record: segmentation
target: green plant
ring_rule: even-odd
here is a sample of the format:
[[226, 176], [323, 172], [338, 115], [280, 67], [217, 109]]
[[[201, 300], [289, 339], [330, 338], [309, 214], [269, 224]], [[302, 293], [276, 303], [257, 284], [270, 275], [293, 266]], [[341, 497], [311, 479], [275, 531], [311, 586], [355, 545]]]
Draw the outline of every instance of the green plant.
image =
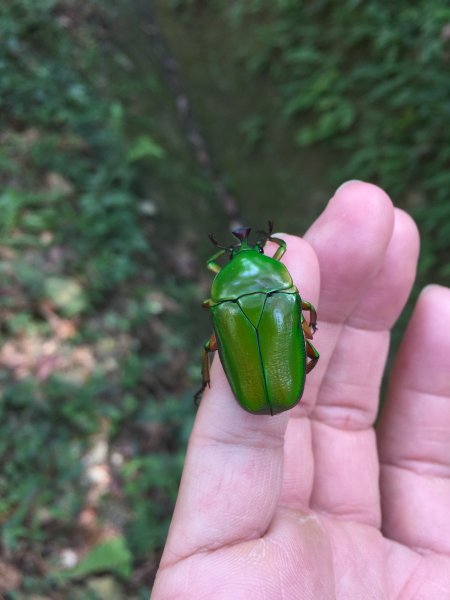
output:
[[298, 115], [308, 115], [308, 122], [300, 124], [294, 135], [298, 145], [309, 145], [325, 140], [346, 154], [347, 162], [339, 165], [342, 177], [358, 177], [377, 181], [395, 197], [419, 191], [423, 196], [424, 207], [416, 212], [425, 234], [434, 242], [427, 247], [428, 263], [433, 265], [441, 277], [448, 275], [448, 262], [441, 263], [448, 248], [448, 191], [450, 184], [449, 129], [446, 125], [450, 117], [447, 99], [450, 93], [450, 82], [447, 76], [449, 43], [446, 33], [450, 19], [450, 10], [443, 1], [387, 4], [379, 1], [359, 2], [349, 1], [337, 3], [331, 1], [302, 4], [291, 2], [259, 2], [247, 10], [258, 11], [259, 17], [272, 17], [265, 24], [256, 27], [255, 36], [262, 43], [260, 47], [247, 47], [247, 66], [254, 71], [265, 70], [276, 81], [281, 93], [281, 110], [287, 119], [295, 121]]
[[[129, 580], [134, 560], [143, 553], [133, 542], [134, 556], [129, 553], [127, 540], [120, 536], [92, 548], [74, 569], [55, 579], [45, 577], [39, 569], [39, 559], [47, 563], [45, 573], [60, 572], [60, 549], [82, 545], [84, 535], [77, 519], [89, 501], [89, 453], [100, 435], [107, 449], [101, 465], [105, 466], [117, 438], [128, 434], [146, 402], [155, 402], [151, 377], [142, 383], [150, 359], [168, 362], [164, 352], [140, 352], [139, 333], [144, 345], [152, 316], [149, 295], [155, 291], [146, 218], [140, 208], [149, 187], [144, 188], [142, 175], [167, 160], [167, 154], [151, 132], [129, 132], [129, 75], [123, 85], [108, 78], [121, 49], [108, 46], [106, 32], [115, 12], [105, 1], [97, 0], [81, 7], [71, 0], [13, 0], [0, 6], [0, 123], [3, 129], [0, 150], [0, 272], [0, 303], [2, 334], [0, 425], [0, 512], [2, 553], [16, 561], [23, 573], [23, 590], [46, 591], [106, 571]], [[99, 497], [94, 506], [100, 530], [107, 518], [108, 509]], [[147, 509], [144, 497], [131, 495], [132, 509], [142, 516]], [[152, 548], [160, 547], [167, 523], [158, 520], [159, 532], [152, 537]], [[159, 482], [150, 473], [146, 482], [157, 491]], [[133, 455], [142, 451], [139, 445], [134, 448], [131, 464], [139, 459]], [[156, 348], [160, 342], [156, 335], [151, 339]]]

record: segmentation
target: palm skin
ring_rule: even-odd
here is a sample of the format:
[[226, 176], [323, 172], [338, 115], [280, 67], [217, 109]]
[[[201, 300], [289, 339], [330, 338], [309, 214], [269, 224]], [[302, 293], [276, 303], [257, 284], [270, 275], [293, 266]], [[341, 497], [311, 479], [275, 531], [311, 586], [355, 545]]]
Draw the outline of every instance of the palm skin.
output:
[[377, 187], [360, 182], [350, 182], [341, 187], [303, 239], [284, 235], [289, 247], [284, 259], [302, 296], [318, 306], [319, 329], [313, 342], [322, 355], [316, 368], [308, 375], [305, 393], [298, 407], [274, 417], [249, 415], [236, 404], [218, 360], [213, 363], [210, 389], [204, 394], [189, 445], [176, 508], [152, 596], [153, 600], [195, 599], [234, 600], [375, 599], [450, 599], [450, 289], [430, 285], [420, 296], [392, 369], [386, 400], [376, 432], [373, 426], [378, 412], [380, 386], [388, 349], [390, 330], [404, 306], [414, 280], [419, 246], [418, 231], [407, 213], [394, 208], [388, 197]]

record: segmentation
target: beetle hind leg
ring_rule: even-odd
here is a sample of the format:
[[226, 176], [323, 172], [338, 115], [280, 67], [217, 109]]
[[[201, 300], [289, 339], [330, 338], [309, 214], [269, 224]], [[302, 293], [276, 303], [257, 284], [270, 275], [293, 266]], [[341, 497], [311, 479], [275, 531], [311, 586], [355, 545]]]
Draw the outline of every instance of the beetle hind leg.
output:
[[307, 322], [302, 312], [301, 314], [301, 323], [304, 334], [306, 339], [312, 340], [313, 338], [313, 331], [312, 331], [310, 326]]
[[202, 352], [202, 384], [198, 391], [194, 395], [194, 402], [196, 406], [198, 406], [202, 395], [206, 387], [210, 385], [210, 371], [209, 354], [217, 350], [217, 344], [215, 334], [212, 334], [209, 340], [206, 341], [203, 347]]
[[308, 358], [310, 358], [309, 362], [307, 362], [306, 369], [306, 373], [308, 373], [314, 368], [318, 361], [320, 356], [319, 352], [316, 349], [311, 343], [308, 338], [305, 341], [306, 353]]
[[[309, 302], [302, 300], [302, 310], [304, 310], [309, 311], [310, 315], [310, 317], [308, 329], [312, 329], [313, 333], [315, 333], [317, 329], [317, 313], [315, 307]], [[303, 326], [306, 335], [306, 333], [305, 326]], [[312, 339], [312, 333], [311, 336], [309, 339]], [[309, 335], [306, 336], [309, 337]]]

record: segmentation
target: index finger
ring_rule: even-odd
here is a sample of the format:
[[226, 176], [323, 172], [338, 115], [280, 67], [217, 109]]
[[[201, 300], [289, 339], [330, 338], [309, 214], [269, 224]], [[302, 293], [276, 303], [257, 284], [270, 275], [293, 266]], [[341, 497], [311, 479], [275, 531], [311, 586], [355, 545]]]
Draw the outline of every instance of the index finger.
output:
[[[211, 374], [211, 387], [203, 396], [189, 444], [176, 507], [161, 565], [165, 567], [198, 551], [214, 550], [226, 545], [259, 537], [267, 530], [275, 511], [280, 492], [282, 479], [284, 435], [289, 418], [289, 411], [273, 416], [248, 414], [237, 404], [217, 356], [213, 362]], [[294, 281], [305, 281], [306, 292], [317, 290], [319, 278], [318, 262], [313, 250], [304, 240], [290, 236], [283, 236], [288, 243], [286, 261]]]

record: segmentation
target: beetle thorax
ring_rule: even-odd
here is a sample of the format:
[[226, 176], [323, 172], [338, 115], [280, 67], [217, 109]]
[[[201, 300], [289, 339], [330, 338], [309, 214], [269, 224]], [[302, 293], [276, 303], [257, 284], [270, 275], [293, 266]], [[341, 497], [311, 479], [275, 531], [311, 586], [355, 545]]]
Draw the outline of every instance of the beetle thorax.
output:
[[211, 298], [214, 302], [222, 302], [228, 300], [235, 300], [245, 295], [256, 293], [269, 293], [293, 287], [292, 278], [284, 265], [276, 260], [248, 247], [236, 254], [228, 264], [222, 268], [215, 278], [212, 285]]

